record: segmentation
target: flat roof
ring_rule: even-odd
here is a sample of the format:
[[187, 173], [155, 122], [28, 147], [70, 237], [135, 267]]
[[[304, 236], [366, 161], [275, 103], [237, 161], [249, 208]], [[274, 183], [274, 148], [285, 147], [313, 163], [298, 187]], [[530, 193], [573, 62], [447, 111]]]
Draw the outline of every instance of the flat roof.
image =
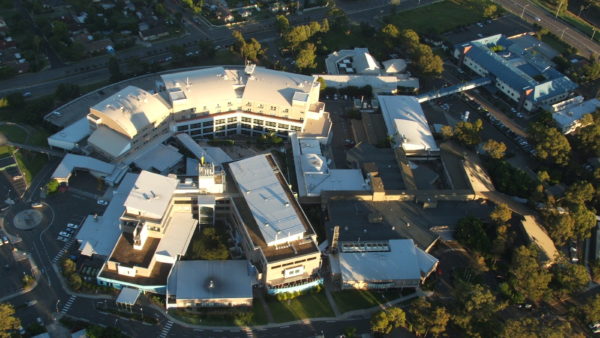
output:
[[146, 171], [142, 171], [139, 175], [134, 186], [124, 204], [128, 213], [138, 215], [149, 218], [158, 219], [162, 218], [168, 206], [172, 196], [177, 186], [178, 182], [177, 178], [164, 176]]
[[259, 229], [266, 244], [271, 246], [301, 239], [307, 231], [297, 212], [293, 206], [289, 196], [284, 189], [290, 189], [286, 186], [282, 186], [286, 182], [281, 182], [276, 175], [281, 175], [272, 158], [268, 155], [262, 154], [238, 161], [229, 163], [230, 171], [238, 186], [241, 194], [245, 200]]
[[107, 176], [111, 174], [115, 169], [115, 165], [91, 157], [67, 153], [56, 168], [51, 177], [54, 179], [60, 179], [67, 180], [75, 169], [84, 169], [99, 174]]
[[600, 106], [600, 100], [595, 98], [579, 103], [570, 105], [552, 114], [553, 119], [556, 121], [563, 131], [567, 131], [574, 122], [580, 119], [585, 115], [595, 112]]
[[162, 122], [166, 116], [170, 114], [170, 109], [158, 94], [152, 94], [140, 88], [133, 86], [128, 86], [123, 89], [91, 107], [91, 109], [100, 112], [103, 116], [111, 119], [118, 127], [119, 131], [131, 138], [135, 136], [138, 132], [147, 126], [156, 122]]
[[253, 298], [252, 287], [255, 277], [249, 274], [250, 271], [248, 262], [244, 260], [195, 260], [193, 261], [180, 261], [176, 262], [168, 280], [167, 289], [169, 295], [175, 295], [177, 299], [187, 300], [190, 299], [199, 300]]
[[156, 262], [153, 269], [148, 277], [137, 276], [131, 277], [126, 275], [118, 274], [118, 270], [109, 270], [105, 268], [101, 270], [99, 277], [102, 278], [119, 281], [127, 283], [134, 285], [151, 286], [165, 286], [167, 283], [167, 279], [170, 271], [171, 271], [173, 264], [164, 263]]
[[142, 290], [133, 288], [127, 287], [123, 287], [119, 293], [119, 294], [116, 300], [116, 303], [124, 304], [129, 305], [134, 305], [136, 302], [138, 298], [141, 293], [141, 291]]
[[60, 131], [48, 137], [48, 144], [68, 150], [75, 148], [76, 144], [91, 134], [90, 124], [86, 117], [83, 117]]
[[328, 160], [322, 155], [320, 141], [314, 138], [298, 138], [295, 133], [290, 136], [293, 152], [294, 161], [300, 196], [319, 196], [322, 191], [364, 191], [369, 189], [365, 181], [360, 169], [329, 169], [327, 162]]
[[142, 156], [136, 159], [134, 162], [136, 166], [143, 170], [150, 170], [154, 169], [161, 173], [166, 173], [166, 171], [173, 167], [182, 160], [183, 156], [178, 150], [178, 149], [170, 145], [161, 144], [157, 145], [155, 149], [146, 153]]
[[187, 213], [175, 212], [170, 215], [170, 219], [165, 232], [156, 250], [156, 255], [159, 255], [167, 257], [175, 261], [179, 256], [183, 256], [186, 252], [197, 225], [198, 221], [192, 217], [192, 213]]
[[[309, 94], [314, 87], [320, 84], [311, 76], [273, 70], [261, 67], [255, 67], [254, 71], [247, 81], [242, 98], [249, 101], [267, 103], [270, 105], [275, 105], [281, 107], [292, 107], [294, 97], [298, 93], [304, 93]], [[307, 96], [304, 105], [309, 104]]]
[[399, 240], [391, 240], [387, 241], [388, 251], [382, 251], [344, 252], [343, 248], [338, 255], [342, 279], [345, 281], [354, 281], [358, 282], [369, 281], [417, 280], [420, 280], [428, 275], [434, 269], [438, 262], [438, 260], [421, 249], [416, 247], [412, 239], [403, 239]]
[[110, 201], [102, 216], [95, 217], [91, 215], [87, 217], [75, 238], [81, 243], [79, 249], [83, 255], [90, 256], [94, 254], [107, 257], [110, 255], [121, 233], [120, 226], [120, 218], [125, 209], [124, 202], [134, 185], [139, 174], [127, 173], [118, 187], [114, 192]]
[[185, 133], [180, 133], [175, 136], [180, 143], [188, 150], [199, 160], [203, 158], [205, 162], [214, 164], [215, 165], [221, 165], [225, 162], [229, 162], [232, 161], [231, 157], [219, 148], [215, 147], [203, 147], [198, 144], [189, 134]]
[[378, 95], [378, 99], [380, 104], [385, 123], [388, 131], [388, 135], [392, 136], [396, 141], [398, 146], [401, 146], [405, 151], [424, 150], [439, 151], [439, 148], [429, 127], [428, 122], [417, 98], [413, 96], [390, 96]]
[[148, 237], [145, 242], [141, 250], [134, 249], [133, 244], [134, 246], [133, 234], [128, 232], [123, 232], [120, 237], [109, 259], [111, 261], [113, 261], [125, 266], [130, 267], [138, 266], [139, 267], [149, 267], [159, 244], [161, 240], [160, 238]]

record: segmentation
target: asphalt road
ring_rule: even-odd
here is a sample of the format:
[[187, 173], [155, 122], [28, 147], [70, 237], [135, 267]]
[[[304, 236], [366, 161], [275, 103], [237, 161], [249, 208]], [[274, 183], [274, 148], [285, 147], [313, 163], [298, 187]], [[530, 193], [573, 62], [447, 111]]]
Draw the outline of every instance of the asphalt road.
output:
[[[580, 32], [571, 26], [556, 18], [544, 9], [530, 1], [518, 0], [492, 0], [514, 14], [529, 22], [536, 23], [547, 29], [577, 49], [581, 55], [588, 57], [595, 55], [600, 55], [600, 45], [592, 40], [586, 35]], [[536, 17], [542, 19], [537, 23]]]

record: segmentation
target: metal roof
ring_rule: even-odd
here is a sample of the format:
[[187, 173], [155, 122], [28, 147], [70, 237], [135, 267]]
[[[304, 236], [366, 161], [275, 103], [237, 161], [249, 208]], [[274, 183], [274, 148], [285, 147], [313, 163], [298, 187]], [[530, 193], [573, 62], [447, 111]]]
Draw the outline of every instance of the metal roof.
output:
[[274, 173], [279, 169], [271, 165], [264, 154], [237, 161], [229, 164], [230, 171], [240, 190], [241, 194], [247, 203], [254, 219], [267, 245], [271, 246], [297, 240], [302, 239], [306, 230], [299, 216], [292, 206], [284, 187]]
[[179, 256], [183, 256], [186, 252], [197, 225], [198, 221], [192, 217], [192, 213], [172, 213], [170, 216], [170, 220], [157, 248], [155, 254], [157, 257], [157, 261], [173, 264]]
[[142, 171], [139, 175], [124, 204], [129, 213], [155, 219], [161, 219], [166, 211], [172, 196], [177, 186], [178, 182], [176, 178], [164, 176], [146, 171]]
[[78, 155], [67, 153], [56, 168], [51, 177], [54, 179], [58, 179], [67, 180], [70, 176], [73, 170], [78, 169], [85, 169], [95, 173], [107, 176], [111, 174], [115, 169], [115, 165], [87, 156]]

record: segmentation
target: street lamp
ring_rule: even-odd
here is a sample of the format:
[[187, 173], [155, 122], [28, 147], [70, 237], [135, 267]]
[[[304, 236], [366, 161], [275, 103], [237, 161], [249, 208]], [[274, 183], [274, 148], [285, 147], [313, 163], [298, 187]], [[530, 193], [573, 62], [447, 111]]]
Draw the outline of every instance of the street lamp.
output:
[[555, 14], [555, 18], [557, 17], [561, 7], [562, 7], [563, 3], [562, 0], [559, 4], [559, 7], [558, 5], [557, 10]]
[[562, 41], [565, 31], [569, 28], [566, 28], [568, 27], [564, 28], [561, 34], [560, 38]]
[[527, 4], [523, 6], [523, 8], [522, 13], [520, 17], [521, 17], [522, 20], [524, 15], [525, 10], [529, 5], [529, 3], [527, 3]]

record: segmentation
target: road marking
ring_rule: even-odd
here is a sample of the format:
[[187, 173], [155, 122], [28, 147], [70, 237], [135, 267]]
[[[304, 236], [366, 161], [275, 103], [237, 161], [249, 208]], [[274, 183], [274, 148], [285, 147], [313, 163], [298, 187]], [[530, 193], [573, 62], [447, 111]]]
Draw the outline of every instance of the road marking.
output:
[[61, 313], [66, 314], [70, 308], [73, 304], [76, 299], [76, 296], [71, 296], [67, 302], [66, 302], [61, 311]]
[[74, 242], [71, 238], [65, 245], [57, 254], [52, 260], [52, 263], [56, 264], [57, 263], [61, 260], [62, 256], [68, 251], [70, 247]]
[[165, 325], [162, 330], [160, 336], [159, 334], [159, 338], [166, 338], [168, 334], [174, 323], [175, 322], [173, 322], [169, 320]]

